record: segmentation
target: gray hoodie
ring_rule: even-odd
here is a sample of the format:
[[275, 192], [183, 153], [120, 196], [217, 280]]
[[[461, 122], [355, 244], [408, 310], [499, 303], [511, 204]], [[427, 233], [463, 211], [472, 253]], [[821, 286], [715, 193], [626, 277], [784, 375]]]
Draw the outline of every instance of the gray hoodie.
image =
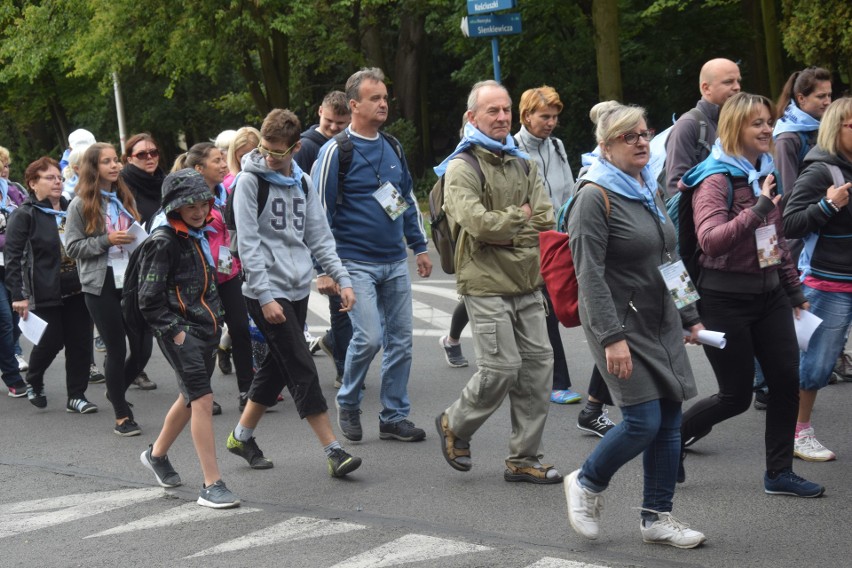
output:
[[245, 277], [243, 293], [246, 297], [258, 300], [261, 306], [280, 298], [296, 302], [308, 296], [314, 272], [311, 254], [341, 288], [351, 287], [350, 277], [337, 256], [335, 242], [318, 196], [307, 174], [303, 174], [309, 182], [309, 192], [303, 192], [302, 185], [286, 186], [270, 184], [269, 196], [263, 209], [258, 216], [258, 175], [273, 172], [255, 149], [243, 160], [243, 172], [237, 179], [233, 198], [235, 222], [238, 229], [238, 250]]
[[543, 139], [534, 136], [522, 125], [520, 131], [513, 136], [519, 148], [528, 154], [537, 162], [539, 174], [553, 205], [555, 217], [561, 206], [571, 197], [574, 184], [574, 180], [564, 147], [561, 141], [554, 137]]

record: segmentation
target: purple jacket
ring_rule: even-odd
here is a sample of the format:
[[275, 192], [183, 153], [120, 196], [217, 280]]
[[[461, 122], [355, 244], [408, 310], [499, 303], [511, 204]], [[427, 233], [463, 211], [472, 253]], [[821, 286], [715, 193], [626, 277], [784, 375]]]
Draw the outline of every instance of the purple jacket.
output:
[[0, 251], [4, 251], [6, 239], [5, 229], [6, 223], [8, 219], [8, 215], [22, 203], [25, 201], [26, 197], [25, 193], [21, 191], [20, 186], [13, 182], [8, 182], [8, 196], [10, 203], [14, 205], [14, 207], [10, 207], [8, 211], [3, 211], [0, 208], [0, 215], [4, 215], [7, 219], [3, 219], [3, 229], [0, 233]]

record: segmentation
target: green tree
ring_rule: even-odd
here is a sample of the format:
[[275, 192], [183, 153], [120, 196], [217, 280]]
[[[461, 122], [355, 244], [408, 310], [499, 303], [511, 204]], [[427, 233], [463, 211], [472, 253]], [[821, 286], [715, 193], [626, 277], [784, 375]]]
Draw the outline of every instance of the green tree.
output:
[[[795, 59], [807, 65], [816, 65], [839, 71], [843, 80], [848, 84], [852, 79], [852, 31], [849, 26], [852, 16], [852, 4], [845, 0], [825, 0], [818, 2], [812, 2], [805, 0], [782, 0], [782, 12], [784, 20], [782, 27], [784, 46]], [[835, 92], [841, 91], [835, 86]]]

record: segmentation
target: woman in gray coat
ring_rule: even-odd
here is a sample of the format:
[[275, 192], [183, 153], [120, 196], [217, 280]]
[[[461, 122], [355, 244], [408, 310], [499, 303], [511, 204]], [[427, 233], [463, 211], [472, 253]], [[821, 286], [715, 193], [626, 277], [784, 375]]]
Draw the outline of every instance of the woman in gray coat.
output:
[[675, 232], [656, 191], [656, 183], [647, 165], [654, 131], [647, 128], [644, 109], [609, 101], [593, 106], [590, 115], [595, 125], [600, 154], [583, 178], [568, 220], [568, 232], [579, 284], [579, 304], [582, 326], [598, 366], [624, 421], [609, 431], [583, 465], [566, 479], [565, 486], [570, 523], [577, 532], [589, 539], [597, 539], [603, 492], [618, 469], [642, 452], [645, 480], [640, 529], [644, 541], [690, 549], [701, 544], [706, 538], [671, 515], [680, 451], [681, 402], [696, 395], [696, 387], [684, 346], [683, 328], [690, 330], [686, 340], [694, 343], [701, 326], [696, 308], [674, 283], [686, 272], [676, 253]]

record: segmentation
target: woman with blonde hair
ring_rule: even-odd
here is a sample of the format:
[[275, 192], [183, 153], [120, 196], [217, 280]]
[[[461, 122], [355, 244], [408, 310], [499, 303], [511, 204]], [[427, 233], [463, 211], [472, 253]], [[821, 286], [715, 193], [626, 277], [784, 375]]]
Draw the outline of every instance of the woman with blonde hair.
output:
[[242, 170], [241, 163], [242, 158], [258, 146], [260, 142], [260, 133], [256, 128], [249, 126], [245, 126], [237, 130], [227, 149], [227, 163], [229, 171], [224, 180], [223, 183], [228, 191], [232, 191], [235, 178], [238, 173]]

